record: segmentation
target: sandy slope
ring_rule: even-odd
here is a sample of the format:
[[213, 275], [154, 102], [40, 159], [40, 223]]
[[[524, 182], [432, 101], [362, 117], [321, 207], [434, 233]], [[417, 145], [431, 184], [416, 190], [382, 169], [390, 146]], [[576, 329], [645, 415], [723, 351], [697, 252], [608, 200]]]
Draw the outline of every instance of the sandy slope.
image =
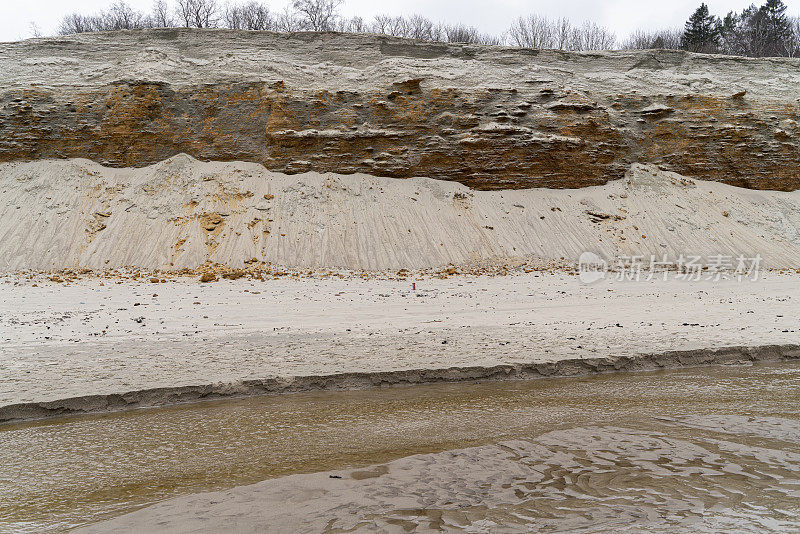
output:
[[647, 166], [634, 165], [626, 179], [579, 190], [474, 191], [456, 183], [420, 178], [404, 180], [366, 176], [310, 173], [288, 176], [248, 163], [201, 163], [183, 154], [144, 169], [113, 169], [85, 160], [50, 160], [0, 165], [0, 270], [139, 267], [149, 269], [199, 268], [210, 261], [237, 268], [253, 260], [291, 267], [336, 267], [371, 270], [433, 267], [499, 258], [517, 258], [576, 261], [581, 252], [589, 250], [610, 258], [620, 255], [667, 255], [673, 261], [681, 255], [761, 255], [769, 267], [800, 266], [800, 191], [789, 193], [747, 190], [713, 182], [694, 181]]

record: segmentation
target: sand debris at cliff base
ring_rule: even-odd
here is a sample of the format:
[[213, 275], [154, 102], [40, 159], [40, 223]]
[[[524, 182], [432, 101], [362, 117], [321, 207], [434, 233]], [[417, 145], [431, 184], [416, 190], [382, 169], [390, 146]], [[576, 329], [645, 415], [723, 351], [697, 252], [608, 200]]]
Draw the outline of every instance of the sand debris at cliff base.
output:
[[457, 183], [421, 178], [399, 180], [365, 175], [306, 174], [288, 175], [272, 172], [255, 163], [200, 162], [181, 154], [150, 167], [115, 169], [85, 160], [49, 160], [0, 164], [0, 271], [133, 268], [174, 271], [217, 265], [240, 270], [256, 262], [297, 269], [339, 268], [369, 270], [438, 268], [490, 260], [533, 259], [542, 262], [575, 262], [585, 250], [610, 258], [625, 256], [735, 255], [762, 256], [764, 267], [787, 268], [800, 266], [800, 192], [755, 191], [687, 178], [649, 166], [633, 165], [626, 178], [600, 186], [571, 190], [534, 189], [507, 191], [475, 191]]

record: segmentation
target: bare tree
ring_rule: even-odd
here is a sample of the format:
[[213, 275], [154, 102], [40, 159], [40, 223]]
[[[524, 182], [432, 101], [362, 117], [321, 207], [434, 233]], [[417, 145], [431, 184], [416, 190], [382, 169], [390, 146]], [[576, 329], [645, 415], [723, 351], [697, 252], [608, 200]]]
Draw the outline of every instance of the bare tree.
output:
[[294, 0], [292, 4], [295, 10], [304, 24], [305, 28], [314, 31], [329, 31], [334, 30], [337, 21], [339, 17], [338, 11], [344, 0]]
[[87, 32], [98, 31], [98, 21], [96, 16], [87, 16], [76, 13], [72, 13], [63, 17], [59, 25], [58, 32], [61, 35], [67, 35]]
[[185, 27], [208, 28], [216, 27], [218, 9], [216, 0], [177, 0], [177, 15], [180, 21]]
[[586, 21], [579, 27], [573, 28], [573, 38], [570, 44], [569, 50], [609, 50], [614, 48], [616, 44], [616, 36], [609, 30], [592, 22]]
[[454, 25], [446, 25], [443, 27], [445, 40], [446, 42], [465, 43], [471, 43], [478, 42], [478, 32], [476, 28], [460, 24]]
[[254, 30], [275, 30], [275, 25], [274, 18], [268, 7], [264, 4], [255, 1], [251, 1], [243, 6], [243, 21], [245, 29]]
[[[520, 17], [513, 22], [508, 32], [511, 43], [516, 46], [526, 48], [555, 48], [556, 44], [556, 39], [554, 38], [553, 25], [549, 19], [533, 14], [526, 17]], [[565, 30], [569, 30], [568, 24]]]
[[376, 33], [390, 35], [398, 37], [406, 37], [408, 32], [407, 23], [404, 17], [398, 16], [395, 17], [387, 15], [379, 15], [375, 17], [373, 24], [373, 31]]
[[415, 13], [407, 21], [405, 25], [406, 37], [414, 39], [430, 41], [436, 41], [441, 39], [441, 25], [436, 25], [433, 21]]
[[364, 21], [362, 17], [356, 16], [349, 19], [340, 19], [337, 25], [337, 31], [352, 33], [368, 33], [370, 29], [369, 25]]
[[791, 26], [791, 33], [786, 46], [788, 57], [800, 57], [800, 17], [795, 17], [790, 20]]
[[394, 17], [388, 15], [380, 14], [375, 16], [371, 25], [371, 28], [374, 33], [384, 35], [394, 35], [389, 31]]
[[191, 27], [193, 21], [192, 12], [192, 0], [178, 0], [178, 3], [176, 7], [176, 14], [183, 26], [187, 28]]
[[243, 29], [241, 6], [226, 4], [222, 16], [222, 23], [226, 28], [238, 30]]
[[157, 28], [164, 28], [173, 27], [175, 24], [169, 5], [165, 0], [155, 0], [149, 20], [150, 26]]
[[107, 12], [102, 12], [100, 16], [102, 23], [102, 30], [107, 31], [140, 28], [144, 26], [145, 17], [142, 13], [134, 9], [123, 0], [119, 0], [111, 5]]
[[521, 17], [515, 20], [508, 32], [508, 39], [512, 45], [528, 48], [547, 48], [563, 50], [601, 50], [614, 48], [616, 41], [615, 35], [608, 29], [588, 21], [579, 26], [574, 26], [568, 19], [562, 18], [554, 20], [533, 14], [526, 17]]
[[562, 17], [551, 23], [552, 28], [550, 32], [552, 36], [552, 47], [557, 49], [564, 50], [572, 49], [574, 45], [572, 45], [575, 35], [574, 29], [570, 20]]
[[284, 32], [294, 32], [301, 31], [305, 28], [303, 20], [293, 11], [287, 5], [281, 13], [276, 18], [275, 22], [277, 31]]
[[226, 5], [223, 14], [223, 22], [224, 26], [231, 29], [254, 30], [271, 30], [275, 28], [275, 21], [268, 7], [264, 4], [252, 0], [242, 5]]
[[800, 17], [787, 17], [787, 30], [785, 34], [781, 39], [777, 47], [781, 56], [790, 57], [800, 57]]

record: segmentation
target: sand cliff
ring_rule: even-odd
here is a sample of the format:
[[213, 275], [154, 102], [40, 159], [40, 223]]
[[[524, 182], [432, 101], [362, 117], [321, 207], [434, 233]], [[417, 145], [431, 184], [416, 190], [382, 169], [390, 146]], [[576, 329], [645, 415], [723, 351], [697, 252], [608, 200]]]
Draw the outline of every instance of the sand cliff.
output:
[[285, 34], [215, 30], [165, 29], [87, 34], [0, 44], [0, 162], [49, 158], [86, 158], [113, 166], [146, 166], [183, 152], [203, 160], [256, 162], [273, 171], [359, 173], [403, 178], [417, 176], [457, 181], [478, 189], [584, 187], [622, 178], [632, 163], [650, 163], [691, 177], [759, 189], [792, 190], [800, 188], [799, 59], [752, 59], [663, 51], [569, 52], [421, 42], [365, 34], [307, 33]]

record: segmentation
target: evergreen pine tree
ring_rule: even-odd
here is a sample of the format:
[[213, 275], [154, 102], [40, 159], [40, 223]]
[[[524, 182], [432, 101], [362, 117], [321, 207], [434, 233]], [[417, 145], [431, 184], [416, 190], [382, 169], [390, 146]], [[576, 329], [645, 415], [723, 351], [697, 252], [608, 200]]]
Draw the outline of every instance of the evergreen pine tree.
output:
[[785, 55], [785, 46], [791, 34], [790, 24], [785, 13], [787, 8], [782, 0], [768, 0], [759, 10], [761, 17], [763, 45], [760, 55], [767, 56], [776, 56]]
[[718, 51], [719, 39], [719, 22], [717, 17], [710, 15], [708, 6], [703, 2], [692, 15], [686, 23], [681, 42], [682, 48], [690, 51], [712, 53]]

